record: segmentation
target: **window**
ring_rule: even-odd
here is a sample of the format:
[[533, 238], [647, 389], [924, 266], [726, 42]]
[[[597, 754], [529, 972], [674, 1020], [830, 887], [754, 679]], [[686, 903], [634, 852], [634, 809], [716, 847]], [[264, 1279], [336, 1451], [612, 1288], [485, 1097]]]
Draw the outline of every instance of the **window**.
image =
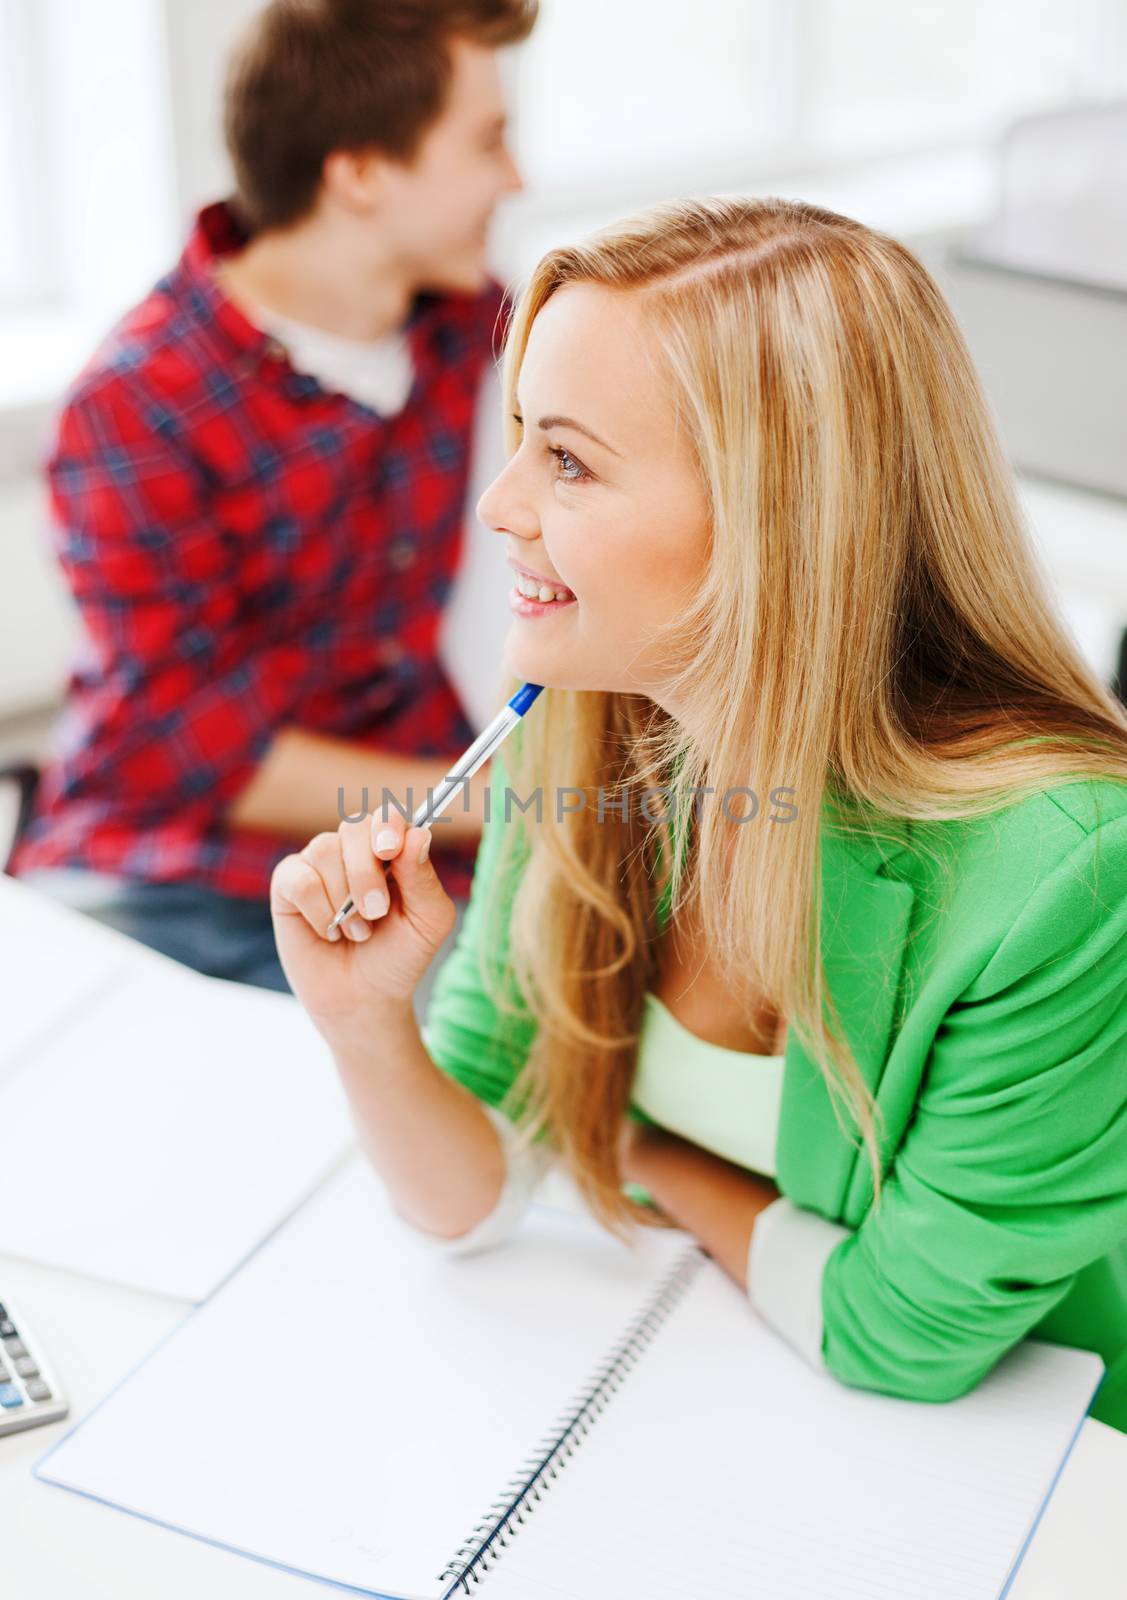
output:
[[811, 143], [845, 152], [892, 145], [995, 137], [1015, 116], [1127, 91], [1127, 65], [1123, 51], [1127, 8], [1117, 0], [990, 0], [920, 0], [897, 4], [882, 0], [818, 0], [810, 6], [806, 133]]
[[1127, 2], [1121, 0], [883, 0], [629, 0], [543, 0], [542, 16], [521, 54], [517, 147], [529, 185], [561, 189], [657, 182], [724, 185], [753, 170], [839, 165], [846, 160], [992, 138], [1017, 114], [1127, 92]]
[[171, 166], [162, 5], [156, 0], [0, 0], [0, 317], [59, 306], [101, 322], [126, 305], [164, 269], [178, 234]]
[[36, 99], [32, 66], [34, 56], [32, 16], [29, 8], [18, 0], [0, 0], [0, 314], [14, 305], [32, 303], [44, 297], [47, 256], [42, 207], [37, 203], [41, 188], [39, 162], [43, 146], [36, 122]]

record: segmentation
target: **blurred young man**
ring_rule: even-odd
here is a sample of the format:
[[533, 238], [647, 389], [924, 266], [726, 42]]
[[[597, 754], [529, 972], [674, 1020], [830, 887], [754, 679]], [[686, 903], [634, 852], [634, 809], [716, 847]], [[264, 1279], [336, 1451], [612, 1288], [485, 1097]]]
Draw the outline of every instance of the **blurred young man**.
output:
[[[509, 151], [497, 51], [528, 36], [537, 0], [274, 0], [256, 16], [229, 64], [224, 123], [237, 192], [200, 212], [178, 265], [110, 333], [65, 397], [49, 462], [55, 548], [80, 610], [84, 640], [33, 814], [9, 870], [202, 971], [285, 989], [267, 907], [272, 866], [312, 833], [338, 827], [340, 790], [347, 810], [378, 807], [384, 788], [417, 806], [476, 734], [437, 658], [438, 624], [461, 554], [475, 399], [503, 332], [503, 290], [484, 265], [489, 221], [501, 197], [523, 186]], [[434, 827], [445, 885], [456, 899], [467, 895], [480, 829], [485, 766]]]

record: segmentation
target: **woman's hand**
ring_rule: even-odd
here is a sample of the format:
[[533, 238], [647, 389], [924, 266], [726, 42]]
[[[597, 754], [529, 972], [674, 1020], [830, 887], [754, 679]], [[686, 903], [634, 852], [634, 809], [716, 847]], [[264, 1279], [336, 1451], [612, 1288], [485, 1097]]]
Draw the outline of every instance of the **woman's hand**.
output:
[[[456, 923], [456, 907], [445, 891], [429, 858], [430, 829], [409, 827], [403, 818], [393, 814], [387, 821], [375, 816], [341, 823], [337, 831], [317, 834], [299, 853], [289, 855], [277, 864], [271, 879], [270, 905], [278, 951], [288, 982], [320, 1031], [332, 1045], [369, 1037], [372, 1024], [390, 1012], [410, 1010], [416, 986]], [[357, 908], [329, 938], [325, 932], [338, 907], [350, 896]]]

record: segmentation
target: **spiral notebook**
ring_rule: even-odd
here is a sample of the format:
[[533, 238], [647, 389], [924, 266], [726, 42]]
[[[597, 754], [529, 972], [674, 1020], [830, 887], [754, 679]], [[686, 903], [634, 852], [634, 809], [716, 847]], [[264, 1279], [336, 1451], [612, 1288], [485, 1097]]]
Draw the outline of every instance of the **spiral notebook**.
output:
[[516, 1236], [493, 1251], [453, 1258], [436, 1251], [396, 1216], [371, 1168], [356, 1157], [317, 1193], [35, 1466], [38, 1477], [217, 1545], [363, 1595], [426, 1600], [480, 1592], [485, 1600], [730, 1600], [748, 1595], [783, 1600], [993, 1600], [1006, 1591], [1103, 1371], [1095, 1355], [1025, 1340], [971, 1394], [943, 1406], [913, 1403], [848, 1388], [809, 1367], [756, 1317], [743, 1294], [684, 1233], [643, 1229], [632, 1245], [616, 1240], [576, 1207], [535, 1202]]

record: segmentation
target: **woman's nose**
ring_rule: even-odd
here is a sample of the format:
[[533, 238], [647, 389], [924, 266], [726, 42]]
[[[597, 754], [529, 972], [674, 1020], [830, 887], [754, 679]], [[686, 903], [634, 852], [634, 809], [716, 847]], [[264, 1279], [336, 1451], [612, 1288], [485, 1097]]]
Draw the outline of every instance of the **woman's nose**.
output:
[[476, 515], [485, 526], [501, 534], [510, 533], [523, 538], [536, 537], [538, 528], [535, 517], [530, 508], [523, 506], [508, 481], [509, 473], [507, 467], [483, 492], [476, 505]]

